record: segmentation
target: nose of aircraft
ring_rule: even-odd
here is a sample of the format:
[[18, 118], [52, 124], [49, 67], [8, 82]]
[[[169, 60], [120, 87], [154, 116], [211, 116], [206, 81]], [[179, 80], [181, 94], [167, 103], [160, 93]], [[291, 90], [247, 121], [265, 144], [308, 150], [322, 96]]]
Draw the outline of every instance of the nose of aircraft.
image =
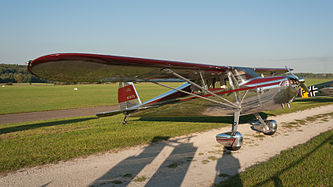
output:
[[309, 92], [308, 88], [305, 83], [305, 79], [304, 78], [300, 78], [296, 77], [298, 78], [299, 86], [305, 90], [307, 92]]
[[305, 83], [305, 79], [304, 78], [300, 78], [294, 74], [294, 73], [290, 71], [290, 70], [286, 65], [286, 69], [288, 69], [288, 73], [289, 73], [297, 80], [300, 87], [303, 88], [306, 92], [310, 92], [309, 91]]

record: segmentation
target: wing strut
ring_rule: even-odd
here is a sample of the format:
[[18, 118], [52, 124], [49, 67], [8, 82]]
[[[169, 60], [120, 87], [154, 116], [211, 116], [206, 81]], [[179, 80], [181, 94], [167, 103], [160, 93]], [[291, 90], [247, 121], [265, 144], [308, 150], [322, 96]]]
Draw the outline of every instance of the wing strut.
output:
[[238, 106], [237, 108], [233, 106], [220, 102], [215, 100], [200, 96], [200, 95], [195, 94], [179, 89], [168, 86], [161, 83], [155, 82], [151, 82], [157, 85], [165, 87], [171, 89], [176, 90], [183, 93], [197, 97], [207, 100], [211, 102], [212, 102], [222, 105], [233, 108], [238, 109]]
[[[238, 90], [239, 86], [233, 74], [229, 71], [228, 74], [228, 78], [230, 82], [230, 85], [232, 89], [235, 89], [235, 86]], [[238, 91], [237, 94], [235, 91], [234, 94], [236, 101], [237, 104], [240, 104]]]
[[[208, 93], [220, 99], [229, 104], [229, 106], [234, 108], [236, 109], [240, 109], [240, 106], [239, 106], [220, 96], [212, 92], [207, 89], [206, 89], [190, 80], [184, 77], [169, 69], [163, 69], [165, 72], [170, 73], [183, 80], [190, 83], [192, 85], [202, 90], [203, 91]], [[228, 105], [224, 103], [223, 103], [223, 105]]]

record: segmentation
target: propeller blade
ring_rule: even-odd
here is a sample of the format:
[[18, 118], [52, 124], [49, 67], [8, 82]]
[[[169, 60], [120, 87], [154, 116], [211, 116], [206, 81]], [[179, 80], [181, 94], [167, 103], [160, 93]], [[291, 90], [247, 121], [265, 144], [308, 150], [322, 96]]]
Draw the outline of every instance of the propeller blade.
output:
[[289, 69], [286, 65], [285, 68], [289, 71], [287, 73], [291, 74], [293, 76], [297, 79], [299, 80], [299, 77], [294, 74], [290, 69], [290, 67]]
[[308, 88], [305, 83], [300, 83], [301, 88], [303, 88], [308, 94], [310, 92]]

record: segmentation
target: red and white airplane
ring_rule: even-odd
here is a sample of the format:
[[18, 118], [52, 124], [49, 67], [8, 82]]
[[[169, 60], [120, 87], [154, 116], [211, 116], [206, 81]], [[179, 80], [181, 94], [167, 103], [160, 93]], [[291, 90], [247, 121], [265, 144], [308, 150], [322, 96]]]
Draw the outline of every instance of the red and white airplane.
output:
[[[222, 66], [159, 60], [103, 55], [70, 53], [53, 54], [40, 57], [28, 62], [28, 70], [33, 74], [44, 79], [52, 81], [75, 82], [119, 82], [118, 99], [120, 106], [120, 110], [96, 114], [100, 117], [123, 113], [125, 117], [122, 124], [126, 124], [126, 116], [190, 116], [219, 116], [234, 115], [234, 121], [231, 131], [217, 135], [215, 139], [226, 148], [232, 150], [237, 150], [242, 146], [243, 137], [237, 130], [240, 115], [254, 114], [258, 121], [252, 124], [253, 128], [268, 135], [274, 134], [277, 129], [277, 122], [273, 120], [264, 120], [258, 113], [262, 111], [273, 110], [290, 104], [299, 92], [299, 86], [306, 88], [304, 81], [293, 74], [285, 75], [290, 70], [286, 68], [257, 68]], [[146, 102], [142, 103], [134, 86], [133, 82], [148, 82], [171, 89], [167, 92]], [[185, 82], [176, 89], [166, 85], [162, 82]]]

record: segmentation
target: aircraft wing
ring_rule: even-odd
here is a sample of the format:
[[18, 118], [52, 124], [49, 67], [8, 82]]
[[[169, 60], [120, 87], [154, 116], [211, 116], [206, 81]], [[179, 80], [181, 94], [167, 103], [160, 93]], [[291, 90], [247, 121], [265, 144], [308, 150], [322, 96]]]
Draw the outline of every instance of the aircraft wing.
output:
[[308, 87], [309, 93], [308, 93], [304, 90], [301, 88], [300, 94], [302, 98], [314, 97], [319, 96], [333, 96], [333, 81], [329, 81], [320, 84], [312, 85]]
[[[28, 69], [31, 73], [37, 76], [51, 81], [70, 82], [96, 82], [100, 81], [109, 82], [138, 82], [162, 80], [168, 80], [172, 82], [180, 80], [171, 74], [162, 70], [164, 69], [170, 69], [178, 74], [191, 80], [197, 80], [199, 72], [203, 73], [206, 79], [212, 79], [225, 71], [237, 68], [232, 66], [222, 66], [180, 62], [163, 60], [157, 60], [138, 58], [92, 54], [69, 53], [62, 53], [43, 56], [29, 62]], [[270, 74], [281, 74], [286, 72], [289, 70], [282, 68], [249, 68], [259, 73]]]
[[310, 86], [309, 87], [309, 91], [310, 91], [309, 95], [312, 97], [319, 96], [333, 96], [333, 81], [328, 81], [323, 83]]
[[327, 88], [322, 88], [320, 91], [324, 94], [322, 95], [329, 96], [333, 96], [333, 87], [325, 87]]

